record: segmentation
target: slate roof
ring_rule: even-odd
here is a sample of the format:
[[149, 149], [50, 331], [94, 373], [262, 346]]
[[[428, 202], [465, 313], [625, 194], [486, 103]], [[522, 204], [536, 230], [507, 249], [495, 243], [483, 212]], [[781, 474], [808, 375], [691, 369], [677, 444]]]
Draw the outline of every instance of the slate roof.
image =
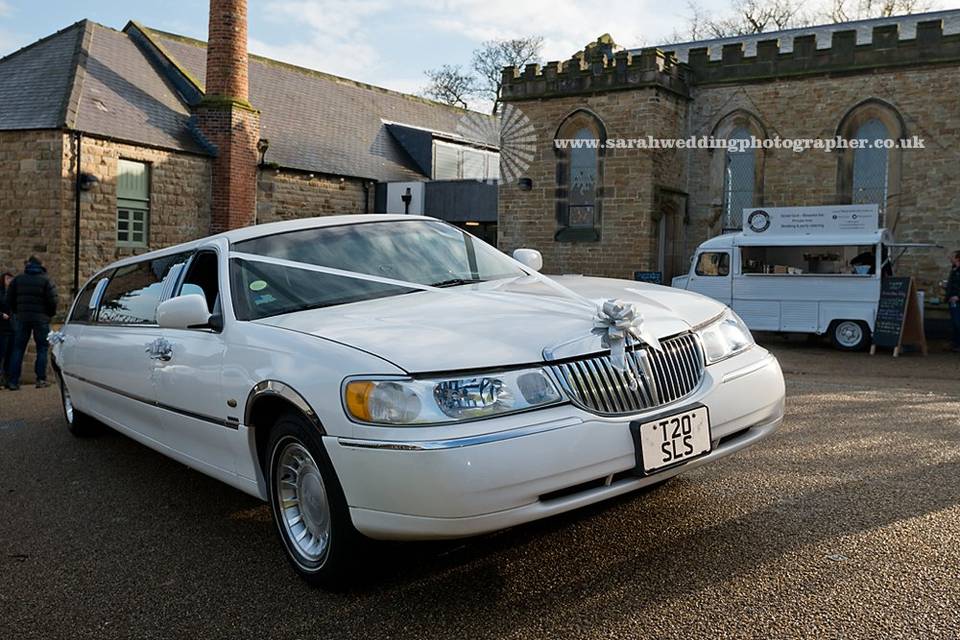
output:
[[[208, 153], [192, 133], [190, 107], [201, 99], [205, 73], [206, 44], [201, 41], [154, 30], [131, 23], [121, 32], [85, 19], [0, 59], [0, 130], [37, 129], [71, 129], [128, 142], [194, 153]], [[488, 117], [416, 97], [252, 55], [250, 59], [250, 102], [261, 111], [261, 137], [270, 140], [266, 161], [285, 168], [386, 181], [423, 179], [422, 164], [415, 161], [390, 130], [390, 124], [434, 132], [443, 139], [466, 140], [457, 130], [462, 118], [469, 113], [472, 119]], [[484, 146], [496, 145], [497, 140], [482, 140]]]
[[0, 129], [7, 130], [58, 128], [63, 125], [67, 100], [71, 92], [82, 29], [79, 22], [0, 59]]
[[0, 60], [0, 130], [67, 128], [137, 143], [199, 153], [203, 149], [188, 131], [189, 109], [169, 83], [150, 63], [126, 34], [84, 19]]
[[[270, 140], [266, 161], [285, 167], [342, 175], [359, 176], [380, 180], [407, 180], [424, 178], [418, 166], [388, 129], [387, 123], [397, 123], [442, 133], [446, 137], [457, 137], [460, 120], [469, 112], [428, 100], [254, 55], [250, 55], [249, 65], [250, 103], [261, 112], [261, 137]], [[145, 33], [159, 49], [178, 65], [188, 78], [201, 90], [205, 81], [206, 44], [201, 41], [133, 25]], [[484, 140], [483, 143], [496, 145], [496, 141]]]

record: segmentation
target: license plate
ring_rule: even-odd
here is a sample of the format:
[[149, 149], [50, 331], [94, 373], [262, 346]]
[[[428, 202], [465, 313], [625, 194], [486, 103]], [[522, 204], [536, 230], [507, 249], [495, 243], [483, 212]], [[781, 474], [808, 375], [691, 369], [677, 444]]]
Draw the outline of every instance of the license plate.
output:
[[643, 469], [644, 473], [650, 473], [691, 459], [710, 451], [711, 447], [709, 413], [704, 405], [683, 412], [662, 417], [651, 421], [636, 423]]

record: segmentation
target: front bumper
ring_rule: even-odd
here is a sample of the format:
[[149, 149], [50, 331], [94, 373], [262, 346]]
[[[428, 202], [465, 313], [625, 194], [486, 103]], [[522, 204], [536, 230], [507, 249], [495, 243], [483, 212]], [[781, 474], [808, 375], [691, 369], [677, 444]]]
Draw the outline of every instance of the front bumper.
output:
[[[489, 421], [491, 432], [464, 437], [427, 440], [383, 441], [327, 436], [324, 441], [345, 493], [354, 525], [364, 534], [378, 539], [423, 539], [464, 537], [489, 532], [567, 511], [650, 485], [739, 451], [773, 433], [781, 423], [784, 409], [784, 382], [777, 359], [759, 347], [707, 368], [701, 386], [691, 395], [670, 408], [679, 411], [690, 404], [703, 403], [710, 409], [712, 450], [709, 454], [645, 478], [630, 473], [636, 465], [635, 445], [628, 426], [631, 421], [664, 412], [664, 406], [645, 414], [609, 418], [597, 416], [568, 405]], [[509, 420], [510, 428], [498, 423]]]

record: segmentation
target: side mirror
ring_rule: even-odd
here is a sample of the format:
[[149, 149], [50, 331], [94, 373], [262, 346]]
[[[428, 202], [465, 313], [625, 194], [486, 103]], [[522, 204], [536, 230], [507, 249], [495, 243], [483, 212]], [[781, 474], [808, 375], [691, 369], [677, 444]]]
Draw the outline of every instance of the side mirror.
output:
[[202, 295], [191, 294], [176, 297], [163, 302], [157, 307], [157, 323], [162, 328], [184, 329], [193, 328], [202, 328], [210, 326], [212, 317], [208, 310], [206, 299]]
[[515, 250], [512, 255], [513, 258], [525, 266], [534, 271], [538, 272], [542, 269], [543, 261], [541, 253], [535, 249], [521, 248]]

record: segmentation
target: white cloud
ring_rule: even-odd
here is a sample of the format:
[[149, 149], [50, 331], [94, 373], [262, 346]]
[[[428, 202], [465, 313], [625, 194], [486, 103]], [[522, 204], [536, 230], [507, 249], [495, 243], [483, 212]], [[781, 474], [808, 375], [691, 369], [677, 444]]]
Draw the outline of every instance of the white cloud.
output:
[[379, 56], [372, 34], [368, 27], [373, 16], [389, 9], [389, 3], [376, 0], [360, 0], [348, 3], [331, 0], [278, 0], [267, 3], [263, 8], [261, 16], [268, 21], [283, 25], [289, 25], [292, 31], [306, 26], [306, 37], [277, 43], [250, 38], [249, 47], [252, 52], [314, 69], [329, 70], [336, 73], [353, 77], [364, 77], [372, 66], [377, 64]]
[[419, 2], [425, 12], [432, 14], [430, 22], [434, 28], [460, 34], [477, 41], [525, 36], [535, 33], [544, 36], [544, 57], [549, 60], [564, 60], [604, 33], [610, 33], [616, 42], [626, 47], [633, 47], [663, 37], [679, 20], [663, 11], [663, 4], [645, 0], [607, 0], [601, 4], [567, 0], [527, 0], [520, 2], [513, 0], [445, 0], [441, 2]]
[[[567, 0], [342, 0], [272, 0], [251, 5], [252, 18], [270, 24], [272, 33], [280, 26], [285, 37], [251, 38], [249, 45], [252, 52], [311, 68], [327, 71], [409, 92], [416, 92], [425, 85], [422, 70], [446, 63], [469, 64], [469, 59], [449, 59], [432, 41], [436, 35], [464, 38], [472, 48], [485, 40], [541, 34], [545, 37], [544, 55], [546, 59], [565, 59], [601, 34], [609, 31], [619, 43], [629, 47], [650, 41], [640, 36], [654, 32], [666, 34], [675, 21], [649, 0], [607, 0], [603, 5]], [[409, 26], [410, 40], [400, 41], [389, 28], [402, 19]]]
[[[470, 65], [469, 52], [485, 40], [537, 35], [544, 36], [544, 60], [565, 60], [604, 33], [609, 33], [619, 45], [629, 48], [665, 44], [673, 33], [684, 30], [689, 9], [685, 1], [664, 4], [658, 0], [605, 0], [601, 3], [578, 0], [269, 0], [251, 3], [251, 19], [268, 27], [250, 41], [250, 51], [285, 61], [408, 92], [418, 92], [426, 83], [422, 70], [446, 64]], [[732, 0], [697, 0], [704, 10], [717, 16], [729, 13]], [[814, 0], [807, 10], [816, 9], [827, 0]], [[462, 43], [454, 54], [449, 51], [451, 41]], [[0, 13], [8, 1], [0, 0]], [[931, 0], [940, 5], [944, 0]]]

